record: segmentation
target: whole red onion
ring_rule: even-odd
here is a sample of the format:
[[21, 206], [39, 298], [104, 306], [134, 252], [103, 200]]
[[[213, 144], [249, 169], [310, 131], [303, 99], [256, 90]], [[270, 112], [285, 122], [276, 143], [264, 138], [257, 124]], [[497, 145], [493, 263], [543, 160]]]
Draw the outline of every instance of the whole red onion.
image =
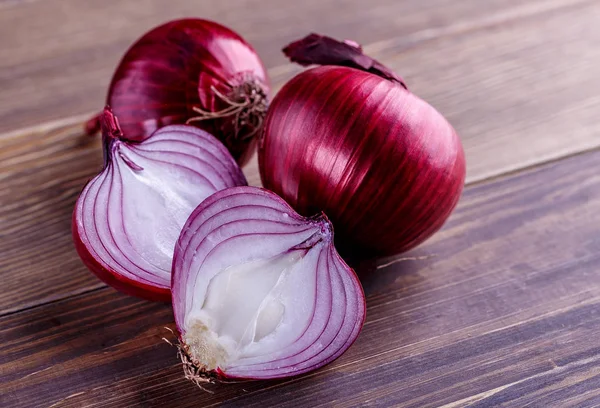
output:
[[285, 47], [284, 52], [293, 61], [303, 64], [323, 64], [327, 65], [302, 72], [284, 86], [271, 103], [259, 149], [260, 174], [264, 186], [280, 195], [303, 215], [324, 211], [332, 221], [340, 240], [378, 255], [392, 255], [409, 249], [421, 243], [441, 227], [457, 203], [463, 187], [465, 175], [465, 159], [460, 139], [452, 127], [438, 111], [406, 89], [402, 79], [378, 62], [363, 54], [359, 46], [352, 42], [341, 42], [314, 34]]
[[107, 107], [102, 116], [103, 138], [105, 164], [103, 170], [86, 185], [76, 203], [73, 214], [72, 231], [76, 249], [86, 266], [104, 282], [125, 293], [153, 300], [169, 301], [170, 295], [171, 267], [175, 243], [187, 218], [197, 205], [217, 190], [247, 184], [243, 174], [225, 147], [214, 137], [202, 130], [186, 125], [171, 125], [160, 129], [142, 142], [134, 143], [125, 140], [116, 118]]
[[333, 228], [324, 215], [306, 218], [298, 215], [290, 206], [274, 193], [259, 188], [243, 186], [221, 190], [208, 198], [194, 210], [183, 227], [175, 248], [172, 273], [172, 303], [180, 340], [180, 353], [186, 377], [196, 383], [232, 379], [266, 379], [288, 377], [314, 370], [332, 361], [348, 349], [357, 337], [365, 319], [365, 298], [358, 278], [337, 253], [333, 244]]
[[[113, 76], [107, 96], [107, 103], [118, 117], [124, 133], [129, 140], [142, 141], [164, 125], [189, 123], [209, 132], [222, 141], [240, 164], [245, 163], [253, 152], [256, 140], [255, 136], [261, 128], [266, 111], [269, 89], [267, 75], [263, 65], [253, 48], [235, 32], [219, 24], [206, 20], [190, 18], [172, 21], [155, 28], [142, 36], [124, 55]], [[87, 132], [93, 133], [100, 129], [99, 116], [87, 122]]]

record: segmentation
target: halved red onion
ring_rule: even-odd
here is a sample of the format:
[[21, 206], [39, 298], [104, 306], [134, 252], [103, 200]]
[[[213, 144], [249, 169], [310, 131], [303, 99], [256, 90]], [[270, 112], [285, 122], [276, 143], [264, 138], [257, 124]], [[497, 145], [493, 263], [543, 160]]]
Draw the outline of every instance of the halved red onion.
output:
[[180, 351], [186, 377], [196, 382], [229, 379], [266, 379], [292, 376], [314, 370], [332, 361], [343, 353], [357, 337], [365, 317], [365, 300], [361, 286], [354, 272], [340, 257], [334, 247], [332, 226], [324, 214], [308, 218], [302, 217], [274, 193], [255, 187], [234, 187], [215, 193], [195, 209], [184, 226], [175, 250], [172, 273], [172, 299], [175, 318], [180, 335]]
[[175, 243], [187, 218], [200, 202], [218, 190], [247, 184], [242, 172], [226, 148], [215, 138], [206, 132], [191, 126], [173, 125], [162, 128], [141, 143], [132, 143], [124, 140], [116, 118], [107, 107], [102, 117], [105, 163], [103, 171], [87, 184], [76, 203], [73, 215], [72, 231], [76, 249], [87, 267], [106, 283], [125, 293], [149, 299], [166, 301], [170, 299], [171, 264]]

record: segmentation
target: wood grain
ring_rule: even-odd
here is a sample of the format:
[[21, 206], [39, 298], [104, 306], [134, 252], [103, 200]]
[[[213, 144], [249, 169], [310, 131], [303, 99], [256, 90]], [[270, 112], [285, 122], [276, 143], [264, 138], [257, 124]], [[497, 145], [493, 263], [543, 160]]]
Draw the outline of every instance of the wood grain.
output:
[[[102, 108], [108, 83], [116, 64], [129, 45], [144, 32], [166, 20], [188, 16], [200, 16], [221, 22], [237, 30], [254, 45], [268, 67], [272, 68], [287, 63], [280, 51], [282, 46], [315, 30], [341, 38], [351, 37], [367, 45], [393, 38], [403, 42], [420, 38], [446, 34], [450, 30], [477, 27], [484, 16], [497, 14], [500, 19], [511, 20], [529, 14], [565, 6], [577, 0], [531, 0], [525, 8], [520, 0], [488, 0], [485, 7], [479, 7], [480, 0], [430, 0], [426, 2], [379, 0], [366, 6], [363, 1], [315, 0], [282, 3], [278, 0], [230, 0], [226, 1], [192, 0], [140, 0], [133, 3], [114, 0], [47, 0], [2, 2], [0, 11], [0, 133], [57, 119], [94, 111]], [[281, 69], [275, 69], [274, 76], [278, 75]]]
[[[275, 1], [141, 0], [136, 2], [57, 0], [0, 0], [0, 317], [0, 407], [32, 407], [295, 406], [404, 406], [411, 407], [516, 406], [600, 407], [600, 234], [600, 150], [536, 167], [540, 163], [599, 147], [600, 80], [596, 72], [600, 59], [600, 3], [592, 0], [495, 0], [481, 0], [375, 1], [307, 0], [295, 3]], [[254, 44], [268, 66], [276, 89], [301, 69], [285, 62], [279, 51], [280, 46], [311, 31], [362, 41], [367, 51], [404, 76], [411, 89], [445, 113], [463, 137], [468, 161], [468, 181], [472, 183], [448, 224], [432, 240], [406, 256], [426, 259], [407, 260], [376, 271], [368, 264], [358, 266], [368, 297], [368, 319], [358, 342], [334, 364], [298, 379], [210, 387], [214, 394], [203, 393], [184, 380], [173, 349], [161, 337], [174, 338], [164, 326], [173, 328], [170, 306], [128, 298], [106, 287], [84, 268], [73, 249], [70, 236], [71, 209], [83, 185], [102, 165], [98, 140], [81, 136], [81, 121], [102, 104], [106, 86], [118, 58], [135, 38], [152, 26], [168, 19], [193, 15], [211, 18], [233, 27]], [[252, 184], [260, 183], [255, 160], [244, 170]], [[489, 179], [529, 166], [529, 171], [500, 179]]]
[[441, 232], [410, 256], [430, 256], [427, 260], [405, 261], [376, 271], [364, 264], [359, 269], [368, 299], [367, 321], [358, 341], [336, 362], [316, 372], [292, 380], [212, 386], [213, 394], [204, 393], [182, 379], [173, 348], [160, 339], [173, 337], [163, 326], [171, 326], [172, 318], [169, 306], [126, 297], [106, 288], [10, 315], [0, 319], [0, 396], [4, 407], [52, 406], [56, 407], [203, 406], [289, 407], [322, 406], [353, 407], [357, 406], [460, 407], [470, 404], [474, 406], [597, 406], [600, 402], [600, 266], [600, 172], [600, 151], [593, 151], [509, 177], [469, 187], [455, 214]]
[[600, 2], [573, 3], [559, 10], [540, 11], [516, 22], [502, 22], [501, 16], [490, 14], [489, 24], [476, 31], [471, 27], [458, 28], [451, 34], [428, 39], [424, 38], [416, 44], [400, 37], [378, 45], [376, 55], [396, 72], [401, 73], [411, 90], [438, 108], [456, 128], [467, 147], [468, 182], [480, 180], [527, 166], [600, 146], [600, 123], [597, 118], [600, 107], [600, 77], [597, 73], [600, 62], [600, 31], [596, 23], [600, 20]]
[[[596, 73], [600, 58], [600, 31], [596, 28], [600, 17], [600, 2], [576, 0], [568, 3], [546, 2], [539, 4], [533, 2], [494, 13], [468, 23], [458, 21], [439, 28], [434, 27], [403, 36], [396, 36], [364, 47], [365, 51], [402, 75], [412, 92], [429, 102], [448, 118], [461, 136], [467, 156], [467, 184], [584, 151], [600, 146], [600, 122], [596, 119], [600, 108], [600, 78]], [[270, 70], [276, 84], [284, 83], [298, 68], [289, 65]]]

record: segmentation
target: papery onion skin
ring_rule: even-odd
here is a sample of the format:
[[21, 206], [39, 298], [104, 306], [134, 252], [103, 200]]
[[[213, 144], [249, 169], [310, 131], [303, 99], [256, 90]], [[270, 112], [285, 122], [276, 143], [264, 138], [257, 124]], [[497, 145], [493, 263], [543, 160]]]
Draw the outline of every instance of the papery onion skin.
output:
[[[287, 47], [284, 51], [302, 64], [325, 62], [355, 67], [329, 65], [310, 69], [301, 73], [288, 82], [272, 101], [266, 120], [263, 136], [259, 146], [259, 166], [263, 185], [281, 196], [303, 215], [321, 211], [326, 212], [336, 227], [337, 237], [346, 246], [377, 256], [393, 255], [417, 246], [440, 228], [456, 205], [462, 190], [466, 171], [464, 153], [459, 137], [444, 117], [431, 106], [407, 90], [402, 80], [377, 62], [363, 55], [359, 48], [330, 39], [320, 43], [320, 36], [313, 35]], [[334, 50], [327, 56], [328, 47]]]
[[[183, 124], [187, 122], [211, 133], [225, 144], [240, 165], [246, 163], [253, 153], [264, 116], [270, 90], [266, 70], [253, 48], [235, 32], [215, 22], [199, 19], [189, 18], [169, 22], [157, 27], [145, 34], [125, 53], [112, 78], [106, 102], [119, 118], [125, 137], [133, 141], [143, 141], [160, 127], [171, 124]], [[232, 106], [221, 97], [238, 102], [250, 97], [249, 107], [237, 113], [253, 113], [245, 119], [234, 114], [227, 114], [222, 111]], [[86, 131], [91, 134], [100, 129], [98, 118], [94, 118], [86, 124]], [[198, 108], [206, 112], [204, 116], [193, 109]]]
[[[149, 137], [145, 142], [135, 143], [125, 140], [118, 121], [109, 107], [105, 107], [102, 117], [104, 160], [104, 167], [102, 172], [86, 184], [74, 207], [72, 218], [72, 237], [77, 252], [86, 267], [105, 283], [126, 294], [154, 301], [168, 302], [171, 298], [170, 277], [161, 284], [150, 282], [143, 276], [127, 277], [128, 270], [123, 266], [114, 266], [121, 263], [112, 255], [105, 260], [94, 246], [105, 247], [116, 239], [112, 236], [108, 241], [97, 238], [91, 239], [86, 230], [86, 217], [92, 217], [94, 226], [98, 221], [94, 210], [91, 214], [83, 210], [85, 206], [95, 204], [98, 200], [102, 201], [98, 196], [88, 196], [92, 184], [107, 172], [116, 167], [116, 160], [121, 148], [142, 149], [145, 145], [154, 155], [161, 152], [155, 148], [157, 142], [170, 145], [170, 149], [182, 146], [191, 153], [200, 148], [205, 152], [203, 157], [193, 157], [194, 162], [209, 159], [219, 161], [212, 164], [216, 170], [214, 174], [202, 174], [205, 179], [213, 178], [226, 186], [246, 185], [247, 183], [241, 171], [225, 147], [208, 133], [190, 126], [174, 125], [162, 128]], [[107, 215], [110, 210], [110, 199], [105, 196], [101, 206], [107, 208]], [[136, 265], [134, 258], [139, 255], [131, 253], [124, 256]], [[124, 195], [125, 187], [121, 186], [121, 203]], [[175, 137], [187, 132], [191, 133], [183, 137]], [[191, 190], [200, 186], [189, 184]], [[174, 150], [168, 150], [166, 154], [172, 154]], [[140, 167], [139, 171], [144, 175], [144, 169]], [[98, 235], [98, 231], [94, 228], [93, 234]], [[189, 170], [193, 169], [180, 165]], [[135, 167], [133, 162], [129, 165]]]
[[[337, 253], [333, 245], [333, 227], [324, 214], [306, 218], [299, 215], [284, 201], [272, 192], [256, 187], [243, 186], [222, 190], [214, 194], [197, 207], [188, 219], [179, 238], [174, 257], [172, 275], [173, 311], [179, 335], [179, 356], [183, 362], [185, 376], [197, 384], [204, 382], [228, 382], [232, 381], [283, 378], [315, 370], [335, 360], [353, 344], [364, 323], [366, 315], [365, 296], [357, 276]], [[241, 228], [244, 222], [253, 225], [262, 219], [261, 211], [276, 212], [283, 216], [282, 223], [290, 222], [288, 226], [311, 225], [318, 231], [316, 240], [308, 240], [305, 246], [295, 246], [289, 250], [304, 249], [308, 252], [321, 245], [319, 256], [329, 256], [327, 277], [332, 280], [337, 279], [340, 292], [334, 290], [329, 286], [331, 302], [328, 316], [333, 319], [335, 313], [340, 318], [340, 308], [346, 304], [345, 315], [338, 326], [329, 327], [330, 321], [317, 333], [317, 341], [304, 346], [303, 337], [311, 329], [307, 328], [290, 346], [300, 345], [299, 351], [287, 357], [278, 357], [265, 365], [277, 362], [277, 368], [264, 368], [264, 363], [252, 363], [252, 369], [235, 367], [231, 369], [219, 367], [213, 370], [206, 370], [193, 357], [184, 339], [186, 332], [186, 314], [195, 302], [190, 296], [202, 273], [211, 274], [213, 270], [200, 270], [211, 256], [215, 256], [216, 248], [237, 238], [259, 234], [253, 227]], [[289, 365], [288, 360], [299, 357], [306, 358], [295, 365]], [[237, 236], [226, 231], [235, 225], [239, 231]], [[226, 217], [229, 221], [221, 222], [214, 217]], [[319, 298], [319, 288], [317, 284], [316, 299], [323, 301], [323, 297]], [[345, 278], [334, 277], [335, 271], [342, 274]], [[317, 349], [311, 354], [305, 355], [313, 346]], [[204, 276], [212, 282], [215, 276]], [[287, 350], [276, 350], [284, 355]], [[344, 330], [346, 337], [339, 337]], [[281, 235], [270, 232], [265, 235]], [[310, 320], [309, 327], [316, 323]], [[197, 269], [192, 265], [201, 265]], [[334, 342], [337, 348], [332, 350]], [[317, 313], [318, 305], [313, 312]]]

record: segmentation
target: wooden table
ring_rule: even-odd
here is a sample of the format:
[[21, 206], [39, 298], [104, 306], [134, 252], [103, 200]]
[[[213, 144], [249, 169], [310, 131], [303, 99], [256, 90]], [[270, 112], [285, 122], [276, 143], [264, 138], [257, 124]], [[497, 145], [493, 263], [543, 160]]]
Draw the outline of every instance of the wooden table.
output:
[[[5, 407], [210, 407], [215, 406], [284, 407], [495, 406], [600, 407], [600, 81], [600, 3], [596, 0], [452, 0], [304, 1], [115, 0], [0, 0], [0, 406]], [[166, 19], [193, 15], [208, 17], [233, 27], [257, 47], [277, 88], [300, 69], [287, 63], [278, 49], [312, 30], [364, 43], [366, 51], [403, 75], [412, 91], [429, 101], [448, 117], [462, 136], [468, 160], [468, 184], [459, 206], [441, 232], [406, 256], [418, 258], [375, 270], [371, 264], [359, 269], [368, 299], [368, 319], [358, 340], [338, 361], [315, 372], [294, 379], [210, 387], [213, 394], [202, 392], [184, 379], [174, 351], [161, 337], [173, 338], [166, 328], [174, 325], [170, 306], [127, 297], [102, 284], [80, 263], [70, 239], [71, 209], [84, 183], [101, 169], [99, 142], [82, 136], [82, 121], [102, 106], [108, 80], [121, 54], [138, 35]], [[259, 183], [255, 161], [244, 170], [253, 184]]]

